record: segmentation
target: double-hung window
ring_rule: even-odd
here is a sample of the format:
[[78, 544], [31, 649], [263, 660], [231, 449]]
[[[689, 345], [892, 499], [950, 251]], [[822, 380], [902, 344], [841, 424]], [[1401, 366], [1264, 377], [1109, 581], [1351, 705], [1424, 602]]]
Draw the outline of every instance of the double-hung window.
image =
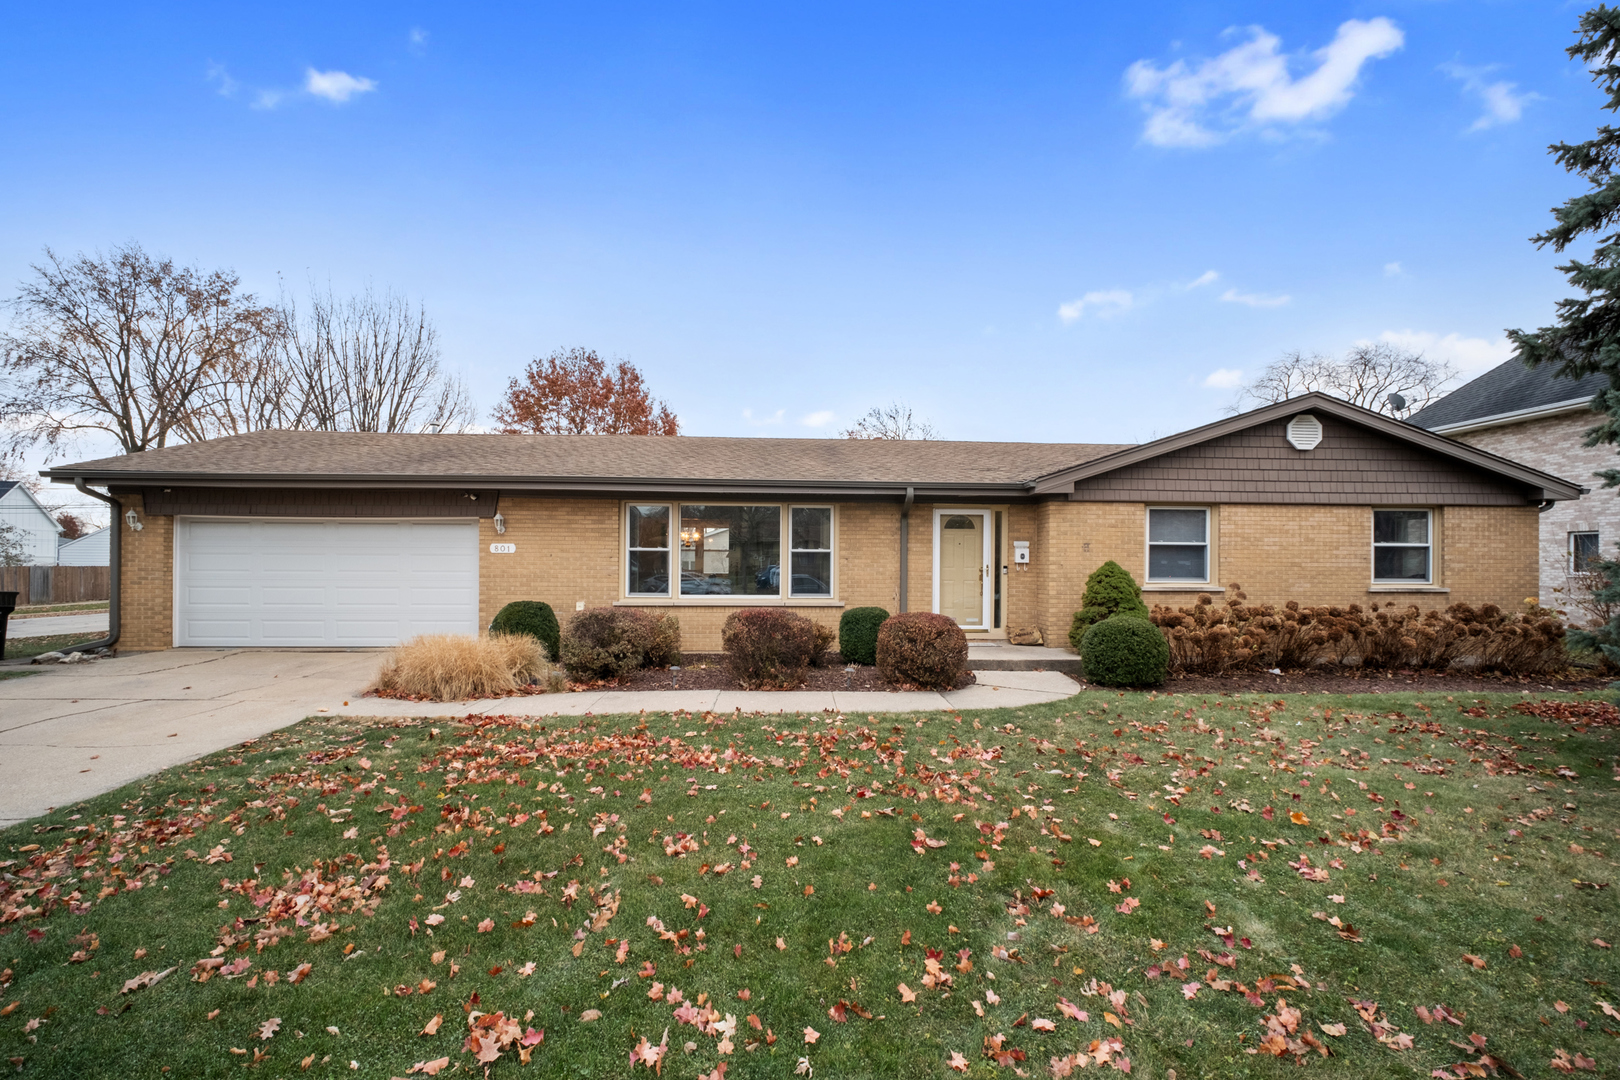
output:
[[1209, 579], [1209, 512], [1208, 508], [1150, 507], [1148, 511], [1148, 581], [1207, 583]]
[[1399, 509], [1395, 510], [1373, 510], [1373, 580], [1375, 584], [1429, 584], [1432, 580], [1432, 513], [1428, 510]]
[[1600, 557], [1599, 532], [1573, 532], [1569, 534], [1569, 546], [1570, 568], [1572, 572], [1581, 573], [1591, 571]]
[[831, 598], [832, 588], [833, 508], [767, 504], [677, 503], [673, 504], [629, 504], [626, 509], [626, 595], [632, 597], [668, 597]]

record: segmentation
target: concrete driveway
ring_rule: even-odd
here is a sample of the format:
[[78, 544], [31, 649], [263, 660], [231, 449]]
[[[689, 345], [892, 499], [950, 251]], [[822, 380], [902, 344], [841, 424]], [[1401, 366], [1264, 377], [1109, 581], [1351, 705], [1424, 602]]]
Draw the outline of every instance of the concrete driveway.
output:
[[336, 712], [359, 695], [381, 662], [381, 651], [326, 652], [187, 649], [128, 655], [72, 666], [41, 665], [28, 677], [0, 680], [0, 825], [9, 824], [106, 792], [136, 779], [297, 722], [323, 708]]

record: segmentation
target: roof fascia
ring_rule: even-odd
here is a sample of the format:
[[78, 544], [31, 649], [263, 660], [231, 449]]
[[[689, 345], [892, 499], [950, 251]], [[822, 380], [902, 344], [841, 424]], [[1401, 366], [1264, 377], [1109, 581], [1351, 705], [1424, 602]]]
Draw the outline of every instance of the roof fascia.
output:
[[1266, 406], [1088, 462], [1037, 479], [1032, 490], [1037, 494], [1072, 493], [1077, 482], [1217, 438], [1305, 411], [1319, 411], [1368, 427], [1389, 437], [1421, 447], [1425, 450], [1508, 478], [1540, 492], [1541, 501], [1577, 499], [1586, 489], [1560, 478], [1330, 396], [1315, 392]]
[[1450, 424], [1439, 425], [1425, 429], [1435, 433], [1449, 436], [1506, 425], [1583, 411], [1590, 411], [1592, 398], [1579, 398], [1537, 407], [1490, 415]]

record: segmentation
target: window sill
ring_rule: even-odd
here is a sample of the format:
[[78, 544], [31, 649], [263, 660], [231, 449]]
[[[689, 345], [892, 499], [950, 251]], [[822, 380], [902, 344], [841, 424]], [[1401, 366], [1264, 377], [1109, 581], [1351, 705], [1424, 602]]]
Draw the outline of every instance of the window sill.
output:
[[1403, 585], [1379, 584], [1368, 587], [1368, 593], [1450, 593], [1450, 588], [1431, 585]]
[[1166, 583], [1149, 583], [1141, 586], [1141, 592], [1177, 592], [1200, 593], [1223, 593], [1227, 590], [1223, 587], [1218, 587], [1207, 584], [1191, 583], [1180, 584]]
[[639, 607], [803, 607], [830, 608], [847, 606], [843, 601], [831, 598], [797, 598], [730, 596], [705, 596], [701, 597], [666, 598], [658, 597], [632, 597], [614, 601], [612, 606]]

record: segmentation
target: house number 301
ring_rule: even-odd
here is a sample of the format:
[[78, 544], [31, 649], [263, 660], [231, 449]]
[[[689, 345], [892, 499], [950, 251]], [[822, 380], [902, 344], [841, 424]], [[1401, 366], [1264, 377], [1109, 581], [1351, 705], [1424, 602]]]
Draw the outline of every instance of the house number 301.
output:
[[516, 549], [515, 543], [491, 543], [489, 549], [492, 554], [510, 554], [515, 553]]

